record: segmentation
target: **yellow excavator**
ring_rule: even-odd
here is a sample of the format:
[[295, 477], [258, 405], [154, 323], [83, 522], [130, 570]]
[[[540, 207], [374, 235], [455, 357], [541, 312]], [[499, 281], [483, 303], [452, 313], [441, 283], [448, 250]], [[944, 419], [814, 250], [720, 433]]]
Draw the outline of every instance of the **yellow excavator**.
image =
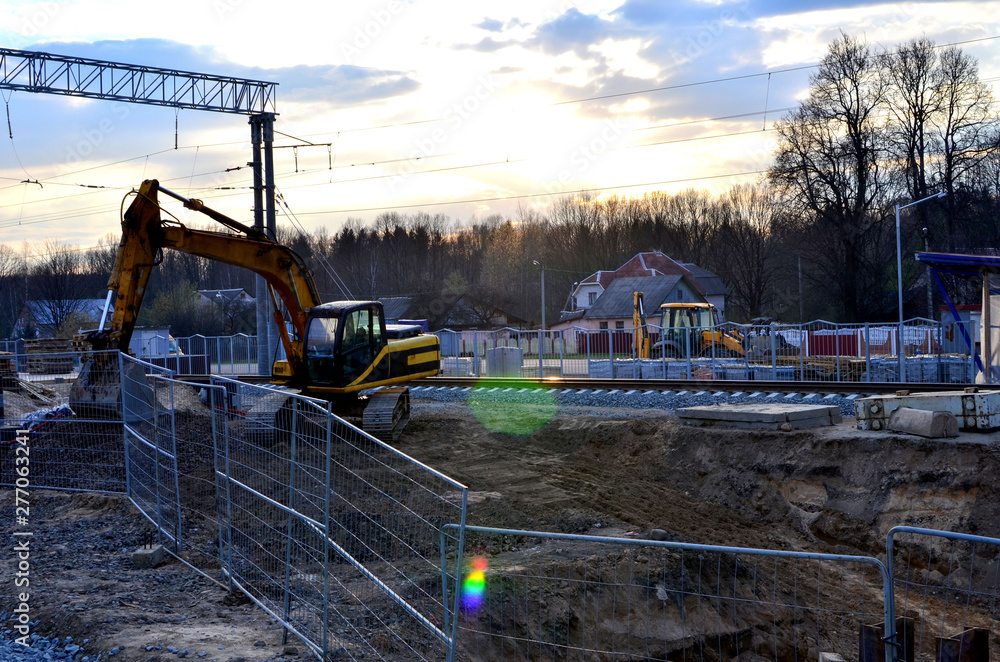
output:
[[[285, 356], [273, 363], [270, 383], [287, 387], [291, 392], [329, 400], [339, 415], [361, 417], [365, 431], [385, 441], [395, 440], [409, 418], [409, 392], [403, 384], [414, 379], [437, 375], [440, 367], [440, 343], [435, 335], [421, 333], [418, 327], [387, 324], [379, 301], [353, 301], [321, 302], [310, 270], [298, 254], [268, 238], [264, 233], [207, 207], [200, 200], [188, 199], [160, 186], [156, 180], [145, 180], [123, 216], [121, 240], [108, 286], [114, 309], [108, 329], [103, 318], [98, 329], [87, 336], [94, 350], [127, 350], [151, 272], [161, 260], [163, 249], [170, 249], [248, 269], [262, 276], [267, 283]], [[95, 359], [84, 366], [70, 393], [70, 406], [77, 412], [117, 410], [120, 379], [116, 367]], [[189, 228], [176, 220], [162, 218], [158, 196], [159, 192], [181, 201], [186, 208], [205, 214], [233, 232], [218, 232]], [[275, 294], [287, 309], [287, 319], [280, 311]], [[369, 396], [361, 392], [379, 388]]]

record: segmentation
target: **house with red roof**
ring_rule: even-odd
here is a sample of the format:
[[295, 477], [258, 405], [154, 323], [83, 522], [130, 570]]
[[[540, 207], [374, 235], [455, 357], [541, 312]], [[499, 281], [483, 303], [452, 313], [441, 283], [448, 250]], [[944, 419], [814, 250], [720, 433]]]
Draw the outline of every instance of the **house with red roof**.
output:
[[628, 329], [632, 328], [633, 292], [642, 291], [648, 323], [659, 325], [659, 308], [664, 302], [710, 302], [718, 309], [720, 318], [724, 319], [727, 290], [720, 277], [694, 264], [678, 262], [657, 250], [638, 254], [614, 271], [598, 271], [574, 285], [558, 323], [553, 329], [576, 327], [599, 329]]

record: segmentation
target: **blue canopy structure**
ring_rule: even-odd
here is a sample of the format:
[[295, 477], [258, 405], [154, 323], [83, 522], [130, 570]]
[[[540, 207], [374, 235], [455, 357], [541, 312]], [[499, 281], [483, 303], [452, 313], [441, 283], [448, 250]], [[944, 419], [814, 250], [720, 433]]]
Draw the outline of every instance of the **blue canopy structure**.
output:
[[[989, 280], [990, 274], [1000, 274], [1000, 256], [921, 252], [917, 252], [914, 258], [928, 266], [931, 276], [941, 292], [954, 319], [958, 321], [959, 315], [938, 274], [947, 274], [966, 279], [983, 279], [983, 326], [987, 329], [991, 328], [990, 314], [988, 302], [991, 293], [1000, 293], [991, 290]], [[962, 335], [969, 346], [970, 354], [974, 354], [977, 368], [985, 374], [987, 383], [992, 381], [992, 375], [984, 367], [984, 363], [980, 355], [975, 354], [974, 344], [963, 325], [958, 325]], [[985, 333], [982, 355], [988, 357], [993, 353], [990, 344], [990, 334]], [[985, 364], [989, 365], [992, 361], [986, 360]]]

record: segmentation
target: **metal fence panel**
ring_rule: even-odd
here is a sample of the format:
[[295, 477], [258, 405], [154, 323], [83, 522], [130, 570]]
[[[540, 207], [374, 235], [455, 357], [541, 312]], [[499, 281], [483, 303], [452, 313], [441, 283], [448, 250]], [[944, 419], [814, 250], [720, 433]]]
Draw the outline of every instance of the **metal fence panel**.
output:
[[180, 553], [182, 546], [182, 530], [176, 436], [171, 382], [164, 378], [170, 372], [163, 369], [122, 354], [120, 358], [121, 389], [125, 466], [127, 474], [127, 495], [135, 507], [152, 522], [161, 536], [165, 537], [176, 553]]
[[[898, 324], [837, 324], [820, 320], [800, 325], [726, 323], [712, 327], [672, 329], [647, 325], [653, 355], [647, 359], [636, 357], [632, 325], [611, 329], [574, 327], [557, 330], [436, 331], [441, 343], [443, 375], [465, 377], [573, 377], [651, 379], [706, 379], [719, 380], [973, 383], [975, 375], [974, 357], [961, 332], [972, 335], [973, 322], [947, 323], [912, 318], [902, 327], [902, 343]], [[512, 350], [516, 351], [517, 366], [508, 362]], [[491, 361], [495, 353], [503, 354], [504, 362]]]
[[848, 659], [858, 659], [861, 625], [885, 625], [887, 570], [874, 558], [800, 553], [486, 528], [467, 526], [459, 610], [448, 615], [458, 622], [457, 660], [544, 660], [569, 659], [632, 660], [818, 659], [820, 652], [836, 652]]
[[[121, 418], [111, 408], [105, 418], [79, 415], [69, 407], [71, 386], [80, 374], [80, 368], [91, 357], [98, 356], [117, 366], [115, 353], [89, 353], [64, 352], [50, 353], [14, 354], [0, 358], [0, 442], [10, 443], [19, 430], [28, 430], [31, 452], [31, 484], [35, 488], [111, 493], [124, 493], [126, 488]], [[15, 484], [14, 463], [0, 463], [0, 485]], [[118, 379], [114, 371], [110, 378]]]
[[276, 390], [214, 377], [229, 395], [224, 407], [228, 420], [216, 460], [223, 495], [222, 564], [232, 581], [315, 650], [357, 658], [443, 659], [453, 635], [443, 628], [446, 594], [454, 594], [455, 576], [442, 575], [439, 561], [440, 537], [446, 524], [464, 522], [467, 488], [417, 462], [330, 414], [328, 404]]
[[[902, 526], [891, 529], [887, 537], [887, 558], [895, 591], [894, 616], [911, 619], [914, 640], [915, 660], [964, 659], [975, 660], [1000, 660], [1000, 634], [996, 627], [1000, 594], [1000, 539], [913, 527]], [[950, 646], [955, 647], [956, 656], [944, 658], [939, 657], [939, 651]]]

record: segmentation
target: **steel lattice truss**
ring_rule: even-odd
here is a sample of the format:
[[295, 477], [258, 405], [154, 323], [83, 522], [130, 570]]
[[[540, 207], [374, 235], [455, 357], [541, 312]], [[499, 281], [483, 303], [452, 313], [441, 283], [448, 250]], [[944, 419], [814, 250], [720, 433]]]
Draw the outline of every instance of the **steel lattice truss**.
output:
[[191, 109], [251, 115], [275, 112], [275, 83], [224, 76], [220, 76], [28, 51], [0, 48], [0, 89], [6, 89], [103, 99]]

